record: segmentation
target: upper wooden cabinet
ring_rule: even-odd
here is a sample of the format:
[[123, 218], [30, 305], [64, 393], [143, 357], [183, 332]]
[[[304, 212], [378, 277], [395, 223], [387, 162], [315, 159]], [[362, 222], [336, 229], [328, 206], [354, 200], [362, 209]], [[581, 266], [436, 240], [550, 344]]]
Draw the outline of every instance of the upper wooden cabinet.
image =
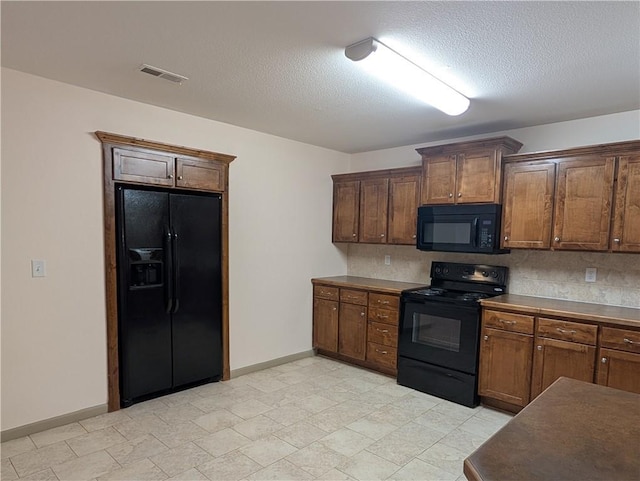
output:
[[360, 182], [360, 201], [359, 224], [359, 242], [370, 243], [386, 243], [388, 213], [389, 181], [388, 177], [378, 179], [368, 179]]
[[402, 175], [392, 176], [389, 180], [388, 236], [387, 241], [390, 244], [406, 244], [410, 245], [415, 244], [416, 240], [417, 218], [417, 210], [420, 200], [420, 174], [414, 174], [412, 175]]
[[640, 252], [640, 152], [628, 155], [623, 155], [618, 158], [618, 170], [616, 194], [614, 208], [614, 216], [611, 237], [611, 247], [613, 251], [624, 252]]
[[503, 197], [503, 248], [534, 248], [545, 249], [550, 247], [551, 229], [553, 210], [553, 198], [555, 187], [555, 176], [556, 164], [551, 162], [541, 162], [537, 163], [507, 163], [504, 169], [505, 183]]
[[512, 155], [505, 158], [504, 175], [504, 203], [502, 225], [502, 248], [523, 248], [569, 250], [640, 252], [640, 142], [633, 141], [557, 151]]
[[358, 232], [360, 201], [360, 181], [356, 180], [345, 180], [343, 181], [334, 181], [333, 190], [333, 233], [332, 238], [333, 242], [358, 242]]
[[423, 164], [422, 177], [422, 189], [421, 204], [484, 203], [500, 203], [501, 199], [502, 166], [502, 156], [517, 152], [521, 147], [521, 143], [508, 137], [500, 137], [488, 139], [422, 148], [416, 150], [422, 157]]
[[415, 244], [416, 238], [417, 209], [419, 204], [421, 167], [406, 168], [332, 175], [334, 183], [333, 194], [333, 242], [354, 242], [384, 244]]
[[222, 192], [226, 191], [228, 164], [236, 157], [180, 147], [169, 146], [150, 141], [101, 132], [95, 132], [103, 143], [105, 150], [105, 157], [110, 159], [111, 180], [132, 183], [193, 190]]
[[601, 158], [595, 156], [580, 158], [561, 159], [558, 163], [554, 215], [553, 237], [552, 242], [553, 247], [559, 249], [584, 250], [607, 250], [609, 242], [609, 231], [611, 218], [615, 157]]

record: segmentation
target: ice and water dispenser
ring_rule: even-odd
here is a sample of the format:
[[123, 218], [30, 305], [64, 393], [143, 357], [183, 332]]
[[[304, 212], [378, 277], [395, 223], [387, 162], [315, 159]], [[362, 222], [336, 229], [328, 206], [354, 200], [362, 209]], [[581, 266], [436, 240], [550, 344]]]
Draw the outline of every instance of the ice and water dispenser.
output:
[[130, 273], [130, 287], [144, 287], [162, 285], [163, 281], [163, 248], [136, 248], [134, 249], [129, 249]]

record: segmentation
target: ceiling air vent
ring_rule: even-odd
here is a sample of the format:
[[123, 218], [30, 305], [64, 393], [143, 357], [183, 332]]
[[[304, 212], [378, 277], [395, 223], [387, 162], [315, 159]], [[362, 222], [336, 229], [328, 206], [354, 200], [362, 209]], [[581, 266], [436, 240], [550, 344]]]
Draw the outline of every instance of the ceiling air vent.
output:
[[154, 76], [156, 77], [165, 79], [175, 83], [181, 84], [184, 81], [188, 80], [188, 78], [184, 76], [161, 69], [147, 64], [143, 64], [140, 68], [140, 71]]

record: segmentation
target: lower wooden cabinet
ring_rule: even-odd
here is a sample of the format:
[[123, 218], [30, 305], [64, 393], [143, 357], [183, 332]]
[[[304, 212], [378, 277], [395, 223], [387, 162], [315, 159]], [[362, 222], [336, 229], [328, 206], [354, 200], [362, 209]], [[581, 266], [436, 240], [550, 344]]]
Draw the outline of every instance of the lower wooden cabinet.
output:
[[533, 364], [531, 399], [532, 400], [559, 378], [563, 376], [587, 382], [594, 382], [597, 333], [598, 325], [573, 322], [537, 317], [535, 345]]
[[356, 359], [364, 360], [366, 352], [366, 336], [367, 332], [366, 328], [367, 322], [366, 312], [367, 310], [366, 306], [345, 303], [341, 302], [339, 310], [338, 337], [338, 352], [345, 356]]
[[531, 396], [530, 400], [532, 400], [559, 378], [563, 376], [592, 383], [594, 381], [596, 348], [585, 344], [542, 338], [536, 338], [536, 347], [534, 353]]
[[531, 372], [533, 343], [533, 317], [497, 311], [485, 310], [483, 314], [483, 325], [481, 334], [479, 378], [479, 395], [523, 407], [530, 401]]
[[487, 404], [498, 403], [499, 407], [516, 411], [525, 406], [560, 377], [566, 377], [592, 383], [597, 383], [623, 390], [640, 393], [640, 330], [614, 328], [595, 322], [590, 323], [568, 318], [553, 318], [537, 316], [533, 309], [530, 313], [505, 311], [483, 308], [482, 320], [478, 393]]
[[389, 374], [395, 375], [397, 366], [397, 348], [400, 292], [391, 294], [362, 289], [329, 286], [315, 283], [314, 288], [313, 311], [313, 347], [321, 353]]
[[640, 393], [640, 331], [603, 327], [600, 336], [600, 348], [598, 354], [597, 383], [603, 385], [636, 393]]

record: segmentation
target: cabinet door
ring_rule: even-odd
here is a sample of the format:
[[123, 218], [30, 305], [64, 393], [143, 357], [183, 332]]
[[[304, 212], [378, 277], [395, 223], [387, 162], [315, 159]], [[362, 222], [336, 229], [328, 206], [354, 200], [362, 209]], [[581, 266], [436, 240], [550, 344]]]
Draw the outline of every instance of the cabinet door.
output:
[[480, 351], [479, 382], [479, 395], [485, 396], [520, 406], [524, 406], [529, 403], [533, 342], [533, 336], [483, 327]]
[[554, 218], [555, 219], [552, 246], [557, 249], [587, 250], [600, 251], [608, 249], [614, 171], [615, 157], [605, 158], [593, 156], [586, 158], [562, 159], [558, 164], [558, 170]]
[[341, 303], [339, 310], [338, 352], [346, 356], [356, 359], [364, 360], [366, 352], [366, 340], [367, 318], [366, 314], [367, 308], [361, 305]]
[[536, 347], [534, 354], [531, 400], [535, 398], [561, 376], [592, 383], [594, 382], [596, 347], [588, 345], [545, 338], [536, 338]]
[[333, 242], [358, 242], [358, 228], [360, 197], [360, 181], [348, 181], [346, 182], [335, 182], [333, 190]]
[[370, 243], [386, 243], [388, 211], [389, 183], [389, 178], [365, 180], [360, 182], [360, 203], [359, 242]]
[[402, 244], [415, 245], [416, 241], [417, 217], [417, 210], [420, 200], [420, 176], [414, 175], [415, 176], [392, 177], [389, 182], [389, 208], [388, 231], [388, 243], [393, 244]]
[[338, 302], [319, 298], [314, 298], [313, 319], [313, 347], [333, 352], [338, 352]]
[[618, 183], [615, 202], [615, 207], [611, 246], [613, 251], [628, 252], [640, 252], [640, 154], [618, 158]]
[[555, 163], [545, 162], [533, 165], [525, 165], [514, 163], [505, 165], [505, 176], [502, 233], [503, 237], [502, 248], [509, 248], [548, 249], [550, 247], [555, 177]]
[[499, 167], [497, 157], [497, 152], [491, 149], [474, 150], [459, 154], [458, 153], [456, 165], [456, 191], [454, 191], [454, 196], [457, 203], [499, 203], [500, 199], [500, 189], [498, 171]]
[[185, 188], [212, 191], [224, 191], [225, 167], [223, 164], [193, 159], [178, 158], [176, 165], [176, 186]]
[[600, 356], [600, 361], [598, 365], [597, 383], [603, 385], [622, 390], [631, 392], [640, 393], [640, 354], [601, 348], [599, 352]]
[[454, 194], [455, 188], [456, 164], [456, 155], [443, 155], [430, 157], [423, 162], [422, 204], [446, 204], [455, 202]]
[[119, 180], [133, 182], [164, 186], [174, 186], [174, 172], [175, 160], [173, 156], [118, 148], [114, 148], [113, 153], [113, 175], [115, 180]]

